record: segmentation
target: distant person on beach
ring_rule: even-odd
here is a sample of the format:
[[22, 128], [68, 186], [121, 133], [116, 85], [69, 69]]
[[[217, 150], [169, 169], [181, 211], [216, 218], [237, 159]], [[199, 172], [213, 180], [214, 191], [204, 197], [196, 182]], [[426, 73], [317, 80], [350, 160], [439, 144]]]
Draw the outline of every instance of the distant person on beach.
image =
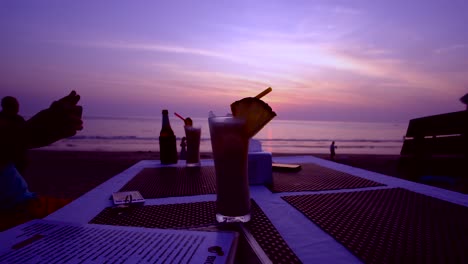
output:
[[333, 160], [335, 159], [335, 154], [336, 156], [335, 149], [338, 147], [336, 146], [335, 145], [335, 141], [332, 141], [331, 145], [330, 146], [330, 159]]
[[[69, 202], [62, 199], [51, 198], [39, 196], [29, 191], [28, 186], [15, 164], [15, 153], [26, 151], [28, 149], [46, 146], [59, 140], [65, 138], [75, 135], [77, 131], [83, 129], [83, 123], [81, 119], [82, 108], [77, 104], [81, 97], [73, 90], [70, 94], [57, 101], [53, 102], [50, 107], [39, 112], [21, 125], [16, 126], [11, 124], [10, 119], [4, 117], [0, 118], [0, 231], [33, 219], [42, 218]], [[8, 101], [14, 102], [10, 99], [6, 99], [7, 105], [6, 109], [2, 102], [2, 113], [6, 110], [7, 116], [12, 113], [19, 111], [14, 108], [10, 109]]]
[[[19, 104], [18, 100], [14, 97], [10, 96], [6, 96], [1, 100], [1, 105], [2, 109], [0, 113], [0, 122], [2, 125], [2, 129], [14, 131], [21, 128], [25, 124], [25, 120], [19, 113]], [[12, 155], [14, 164], [20, 173], [24, 173], [24, 170], [26, 166], [26, 151], [23, 149], [14, 149]]]

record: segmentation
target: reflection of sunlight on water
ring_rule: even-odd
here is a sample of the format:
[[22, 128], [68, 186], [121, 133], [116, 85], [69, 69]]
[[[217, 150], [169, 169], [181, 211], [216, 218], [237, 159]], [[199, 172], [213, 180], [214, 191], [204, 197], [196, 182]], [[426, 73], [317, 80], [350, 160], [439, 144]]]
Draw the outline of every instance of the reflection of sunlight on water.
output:
[[[267, 139], [271, 141], [273, 139], [273, 135], [271, 127], [268, 126], [266, 129], [267, 129], [266, 133], [267, 135]], [[273, 152], [273, 149], [271, 145], [262, 145], [263, 151], [269, 152]]]

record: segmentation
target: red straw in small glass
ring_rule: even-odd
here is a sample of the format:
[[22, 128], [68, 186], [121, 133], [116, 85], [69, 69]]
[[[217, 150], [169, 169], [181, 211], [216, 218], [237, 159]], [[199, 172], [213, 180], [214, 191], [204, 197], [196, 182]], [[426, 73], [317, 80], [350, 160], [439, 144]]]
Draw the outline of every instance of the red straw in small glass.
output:
[[180, 115], [178, 113], [174, 112], [175, 115], [184, 121], [185, 121], [185, 118], [184, 118]]

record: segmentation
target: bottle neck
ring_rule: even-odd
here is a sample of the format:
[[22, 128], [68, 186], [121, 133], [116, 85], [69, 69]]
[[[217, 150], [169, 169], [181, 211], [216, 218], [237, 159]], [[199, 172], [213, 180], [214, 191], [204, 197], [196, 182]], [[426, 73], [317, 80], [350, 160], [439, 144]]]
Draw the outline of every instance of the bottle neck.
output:
[[161, 133], [162, 134], [168, 135], [172, 135], [174, 134], [170, 125], [168, 114], [163, 114], [162, 124]]
[[170, 127], [170, 124], [168, 114], [163, 114], [162, 125], [163, 129], [165, 127]]

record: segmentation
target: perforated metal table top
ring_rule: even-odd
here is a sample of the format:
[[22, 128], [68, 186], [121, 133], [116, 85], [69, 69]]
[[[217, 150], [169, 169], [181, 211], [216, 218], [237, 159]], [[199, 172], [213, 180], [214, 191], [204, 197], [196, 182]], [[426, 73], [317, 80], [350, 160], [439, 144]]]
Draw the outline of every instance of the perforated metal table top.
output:
[[290, 196], [281, 197], [296, 208], [366, 263], [468, 263], [468, 208], [400, 188], [387, 189], [341, 193]]

